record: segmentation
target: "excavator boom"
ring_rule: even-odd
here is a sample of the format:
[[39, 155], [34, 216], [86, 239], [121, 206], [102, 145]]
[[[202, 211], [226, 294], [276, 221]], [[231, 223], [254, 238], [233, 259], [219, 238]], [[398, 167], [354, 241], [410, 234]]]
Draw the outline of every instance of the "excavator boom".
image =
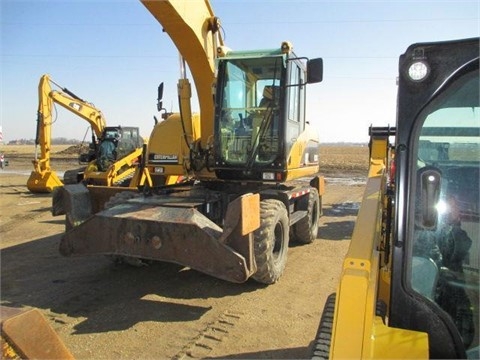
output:
[[[67, 89], [60, 86], [50, 79], [49, 75], [42, 75], [39, 84], [39, 104], [37, 122], [37, 127], [34, 168], [27, 182], [27, 186], [30, 191], [35, 193], [50, 192], [66, 183], [77, 183], [81, 180], [93, 185], [112, 186], [125, 183], [133, 176], [142, 152], [143, 140], [140, 136], [138, 127], [107, 126], [105, 119], [101, 111], [92, 104], [82, 99]], [[88, 168], [73, 169], [66, 172], [62, 182], [50, 167], [51, 139], [51, 128], [53, 121], [53, 114], [54, 104], [58, 104], [88, 122], [92, 130], [92, 145], [89, 153], [84, 155], [86, 160], [80, 160], [89, 163]], [[109, 154], [101, 151], [107, 148], [112, 150]], [[52, 90], [52, 85], [56, 86], [58, 90]], [[97, 164], [102, 160], [103, 168]], [[38, 146], [40, 150], [40, 156], [38, 156]]]
[[[27, 182], [27, 188], [32, 192], [36, 193], [47, 192], [51, 192], [54, 187], [61, 186], [62, 182], [54, 171], [51, 170], [50, 163], [51, 141], [52, 110], [53, 106], [53, 99], [49, 96], [52, 91], [48, 75], [41, 76], [38, 88], [39, 102], [37, 114], [37, 123], [35, 147], [35, 154], [33, 162], [34, 168]], [[40, 144], [40, 157], [38, 157], [38, 148]]]
[[[69, 97], [62, 93], [56, 91], [52, 91], [50, 95], [55, 102], [70, 111], [87, 121], [90, 125], [98, 139], [102, 136], [102, 133], [106, 126], [106, 122], [102, 113], [91, 104], [88, 103], [75, 96], [73, 97]], [[69, 92], [67, 94], [74, 95], [73, 93]], [[68, 91], [68, 90], [64, 88], [63, 91]]]
[[[35, 148], [35, 156], [33, 162], [34, 168], [27, 182], [27, 187], [30, 191], [35, 193], [52, 192], [55, 187], [64, 185], [55, 172], [51, 168], [50, 163], [51, 147], [51, 129], [53, 121], [53, 108], [54, 103], [58, 104], [86, 120], [91, 126], [98, 139], [106, 126], [106, 123], [102, 113], [92, 105], [81, 99], [66, 88], [62, 88], [57, 84], [51, 80], [49, 75], [45, 74], [40, 79], [38, 88], [39, 100], [39, 104], [37, 114], [37, 124]], [[61, 91], [52, 90], [52, 84], [59, 87]], [[38, 156], [38, 146], [40, 149], [40, 156]]]
[[[223, 46], [223, 40], [219, 32], [220, 24], [218, 18], [214, 16], [213, 10], [207, 0], [178, 0], [174, 1], [142, 1], [143, 4], [157, 20], [172, 40], [189, 67], [197, 90], [201, 118], [207, 120], [201, 122], [202, 145], [204, 149], [209, 136], [213, 134], [214, 105], [212, 91], [215, 79], [215, 60], [217, 56], [217, 46]], [[187, 133], [192, 134], [191, 113], [189, 109], [190, 93], [188, 81], [182, 73], [183, 78], [179, 83], [179, 91], [181, 99], [181, 111], [184, 123], [187, 127]]]

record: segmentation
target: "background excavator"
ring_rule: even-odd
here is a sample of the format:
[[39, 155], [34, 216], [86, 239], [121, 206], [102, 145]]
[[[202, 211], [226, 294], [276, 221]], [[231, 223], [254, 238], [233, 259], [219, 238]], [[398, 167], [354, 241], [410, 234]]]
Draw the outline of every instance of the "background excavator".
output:
[[[88, 184], [111, 186], [127, 181], [132, 177], [142, 151], [143, 140], [140, 136], [138, 127], [107, 126], [102, 112], [90, 103], [80, 98], [66, 88], [62, 88], [50, 79], [49, 75], [43, 75], [40, 80], [38, 88], [39, 96], [39, 106], [37, 114], [37, 124], [35, 154], [33, 162], [34, 168], [27, 182], [27, 188], [33, 193], [52, 192], [55, 187], [61, 186], [65, 183], [75, 183], [84, 181]], [[51, 141], [51, 135], [54, 112], [54, 104], [58, 104], [85, 120], [90, 124], [92, 131], [92, 138], [89, 148], [89, 153], [80, 155], [80, 161], [89, 165], [78, 169], [65, 171], [63, 183], [52, 169], [50, 162], [52, 146]], [[52, 90], [52, 84], [58, 87], [58, 90]], [[37, 152], [40, 147], [40, 156]]]
[[[284, 42], [276, 49], [245, 51], [232, 51], [224, 45], [220, 31], [220, 23], [207, 0], [142, 1], [174, 42], [181, 56], [181, 78], [177, 85], [180, 112], [166, 115], [166, 119], [156, 125], [150, 136], [144, 164], [151, 176], [153, 186], [142, 186], [138, 192], [119, 190], [110, 200], [98, 189], [81, 185], [66, 185], [53, 199], [54, 208], [62, 207], [66, 213], [66, 231], [61, 241], [60, 252], [68, 257], [102, 253], [131, 263], [153, 260], [174, 262], [225, 280], [240, 283], [252, 278], [261, 283], [270, 284], [276, 282], [284, 271], [290, 237], [299, 243], [310, 243], [316, 238], [324, 185], [323, 177], [319, 176], [319, 135], [311, 129], [305, 117], [306, 85], [322, 81], [323, 59], [309, 59], [295, 55], [290, 42]], [[193, 114], [191, 108], [191, 88], [187, 75], [187, 65], [194, 80], [200, 109], [200, 114]], [[164, 177], [182, 175], [187, 179], [180, 184], [164, 185]], [[160, 92], [158, 108], [162, 109]]]
[[323, 312], [313, 350], [313, 359], [479, 359], [479, 299], [480, 189], [479, 38], [445, 42], [412, 44], [400, 58], [399, 65], [397, 119], [395, 128], [370, 128], [370, 166], [366, 187], [349, 248], [345, 258], [337, 292], [329, 296]]

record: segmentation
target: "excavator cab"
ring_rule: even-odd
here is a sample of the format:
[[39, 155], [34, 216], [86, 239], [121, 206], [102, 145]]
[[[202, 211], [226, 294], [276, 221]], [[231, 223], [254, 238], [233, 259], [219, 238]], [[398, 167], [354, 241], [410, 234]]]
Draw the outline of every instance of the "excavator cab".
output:
[[[316, 359], [407, 359], [479, 359], [479, 297], [480, 193], [479, 38], [440, 42], [412, 44], [399, 59], [397, 118], [395, 130], [376, 128], [371, 130], [369, 173], [364, 195], [336, 293], [329, 297], [321, 319], [313, 354]], [[394, 135], [394, 144], [389, 143]]]
[[[427, 332], [429, 339], [429, 357], [434, 358], [479, 358], [479, 262], [480, 224], [479, 220], [480, 184], [479, 50], [478, 39], [432, 44], [413, 44], [400, 59], [399, 102], [399, 119], [403, 119], [403, 124], [397, 126], [397, 166], [402, 162], [402, 170], [397, 175], [397, 191], [406, 194], [399, 204], [398, 230], [395, 236], [394, 259], [403, 258], [405, 261], [394, 261], [392, 270], [393, 276], [389, 319], [391, 326]], [[421, 87], [425, 93], [413, 95]], [[422, 261], [430, 265], [426, 265], [418, 266]]]
[[123, 127], [119, 126], [117, 127], [106, 127], [99, 141], [96, 159], [95, 163], [99, 171], [105, 171], [116, 161], [131, 153], [142, 146], [143, 142], [139, 134], [139, 129], [135, 127]]
[[[226, 56], [218, 58], [218, 70], [215, 121], [215, 130], [216, 136], [214, 169], [217, 177], [223, 179], [282, 182], [287, 180], [291, 174], [301, 171], [317, 171], [318, 167], [318, 135], [310, 130], [306, 120], [304, 107], [307, 83], [318, 82], [322, 79], [322, 63], [321, 59], [307, 61], [297, 58], [285, 41], [279, 49], [263, 53], [229, 52]], [[307, 76], [311, 72], [316, 74]]]

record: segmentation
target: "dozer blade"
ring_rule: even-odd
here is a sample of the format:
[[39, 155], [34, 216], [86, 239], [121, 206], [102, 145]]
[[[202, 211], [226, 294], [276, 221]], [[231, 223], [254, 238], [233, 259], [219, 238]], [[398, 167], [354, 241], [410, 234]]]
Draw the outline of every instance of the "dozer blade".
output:
[[2, 359], [74, 359], [73, 355], [69, 351], [43, 316], [38, 309], [21, 310], [19, 309], [1, 306], [0, 309], [2, 352]]
[[180, 264], [224, 280], [240, 283], [245, 281], [257, 270], [253, 254], [253, 232], [259, 225], [259, 217], [249, 217], [246, 212], [255, 213], [255, 207], [259, 207], [259, 196], [250, 194], [233, 201], [229, 206], [225, 220], [226, 228], [222, 229], [194, 208], [159, 204], [144, 198], [131, 200], [88, 217], [80, 215], [84, 220], [81, 224], [75, 219], [70, 219], [76, 225], [62, 237], [60, 248], [61, 254], [67, 256], [95, 254], [115, 255], [171, 262]]
[[56, 173], [52, 171], [48, 171], [43, 173], [39, 173], [35, 171], [32, 171], [30, 176], [27, 182], [27, 189], [33, 193], [48, 193], [52, 192], [54, 188], [59, 186], [63, 186], [62, 181], [58, 177]]

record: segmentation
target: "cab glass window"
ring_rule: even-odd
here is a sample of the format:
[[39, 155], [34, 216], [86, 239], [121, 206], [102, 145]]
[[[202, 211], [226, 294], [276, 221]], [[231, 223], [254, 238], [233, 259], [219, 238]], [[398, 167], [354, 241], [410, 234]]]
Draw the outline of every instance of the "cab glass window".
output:
[[411, 197], [414, 199], [415, 208], [412, 229], [413, 236], [410, 284], [412, 289], [432, 301], [452, 319], [471, 358], [478, 356], [479, 334], [479, 241], [480, 234], [479, 217], [480, 181], [479, 183], [480, 156], [479, 78], [477, 70], [458, 79], [440, 94], [422, 112], [419, 119], [420, 125], [413, 142], [416, 164]]
[[299, 121], [299, 106], [300, 102], [299, 99], [300, 89], [300, 85], [302, 80], [301, 78], [302, 70], [293, 62], [290, 74], [290, 84], [295, 84], [296, 86], [289, 87], [289, 97], [288, 118], [289, 120], [297, 122]]
[[276, 159], [280, 148], [278, 139], [279, 139], [281, 79], [285, 71], [283, 57], [276, 56], [250, 59], [233, 59], [226, 61], [220, 71], [224, 71], [220, 102], [220, 133], [219, 146], [223, 164], [238, 166], [261, 164], [268, 164]]

